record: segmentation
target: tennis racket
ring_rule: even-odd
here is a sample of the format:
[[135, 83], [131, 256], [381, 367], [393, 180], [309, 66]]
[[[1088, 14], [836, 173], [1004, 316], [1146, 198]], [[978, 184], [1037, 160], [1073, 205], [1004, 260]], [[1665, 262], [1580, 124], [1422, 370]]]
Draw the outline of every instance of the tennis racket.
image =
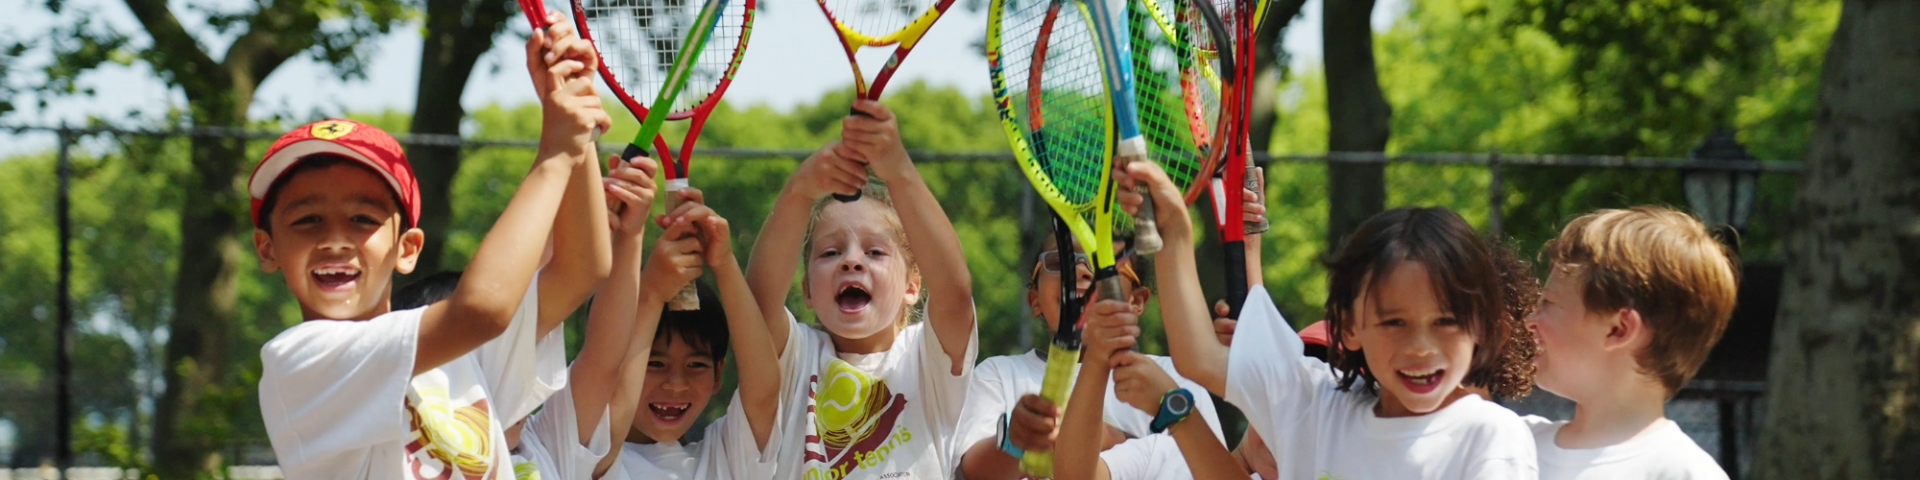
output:
[[1245, 234], [1262, 232], [1267, 228], [1262, 222], [1248, 223], [1241, 220], [1244, 212], [1240, 192], [1242, 188], [1253, 190], [1263, 199], [1256, 167], [1251, 163], [1250, 118], [1256, 71], [1254, 44], [1261, 14], [1267, 3], [1262, 0], [1248, 1], [1228, 1], [1211, 4], [1197, 1], [1193, 3], [1204, 21], [1226, 23], [1219, 13], [1224, 9], [1231, 12], [1232, 25], [1219, 31], [1231, 34], [1232, 41], [1223, 41], [1216, 37], [1217, 57], [1227, 60], [1218, 63], [1221, 95], [1226, 99], [1228, 112], [1222, 151], [1227, 153], [1211, 184], [1216, 226], [1222, 240], [1226, 279], [1226, 301], [1229, 306], [1229, 318], [1237, 319], [1249, 290], [1245, 252]]
[[[1085, 7], [1097, 41], [1100, 45], [1102, 71], [1113, 114], [1116, 131], [1113, 165], [1123, 167], [1136, 161], [1149, 161], [1145, 142], [1139, 127], [1132, 69], [1130, 31], [1125, 18], [1115, 16], [1109, 0], [1080, 0]], [[1142, 190], [1144, 201], [1133, 218], [1135, 229], [1132, 245], [1136, 252], [1142, 254], [1156, 254], [1163, 246], [1154, 217], [1153, 200]], [[1118, 0], [1123, 8], [1127, 7], [1127, 0]]]
[[[659, 157], [666, 177], [667, 211], [673, 211], [682, 201], [677, 192], [688, 187], [691, 152], [704, 125], [732, 81], [747, 48], [757, 0], [708, 0], [698, 3], [675, 0], [574, 0], [574, 18], [583, 37], [592, 42], [600, 56], [600, 75], [617, 98], [642, 124], [637, 134], [620, 156], [626, 160], [649, 155], [648, 142]], [[677, 155], [660, 134], [665, 121], [690, 120]], [[688, 284], [667, 305], [675, 311], [697, 310], [699, 301], [694, 285]], [[642, 104], [638, 98], [652, 98], [652, 103]]]
[[[856, 99], [877, 100], [899, 66], [930, 28], [953, 4], [955, 0], [817, 0], [818, 5], [843, 46], [854, 76]], [[875, 47], [898, 45], [869, 86], [855, 54], [863, 47]], [[838, 200], [844, 202], [856, 201], [862, 196], [857, 189], [853, 195], [833, 195]], [[865, 116], [863, 112], [850, 108], [849, 114]]]
[[[1123, 298], [1113, 245], [1115, 224], [1113, 194], [1115, 111], [1101, 65], [1103, 57], [1086, 4], [1075, 0], [992, 0], [988, 18], [988, 58], [990, 78], [1002, 124], [1023, 174], [1054, 213], [1059, 248], [1066, 250], [1075, 242], [1092, 255], [1095, 290], [1090, 298]], [[1062, 282], [1062, 320], [1050, 343], [1041, 396], [1066, 409], [1075, 368], [1079, 361], [1084, 318], [1079, 314], [1081, 301], [1071, 284]], [[1052, 476], [1052, 456], [1037, 451], [1022, 457], [1022, 469], [1036, 479]], [[1072, 255], [1061, 255], [1061, 272], [1073, 272]]]

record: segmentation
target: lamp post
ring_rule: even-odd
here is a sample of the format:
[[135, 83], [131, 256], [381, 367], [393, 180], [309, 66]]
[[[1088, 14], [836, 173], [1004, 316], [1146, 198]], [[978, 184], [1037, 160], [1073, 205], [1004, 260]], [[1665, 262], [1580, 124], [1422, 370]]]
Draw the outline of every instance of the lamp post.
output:
[[1722, 129], [1708, 136], [1689, 154], [1689, 158], [1729, 164], [1682, 170], [1682, 180], [1687, 200], [1695, 215], [1706, 225], [1729, 225], [1736, 233], [1744, 231], [1750, 216], [1757, 188], [1758, 170], [1737, 168], [1740, 163], [1752, 163], [1757, 161], [1737, 140], [1731, 130]]

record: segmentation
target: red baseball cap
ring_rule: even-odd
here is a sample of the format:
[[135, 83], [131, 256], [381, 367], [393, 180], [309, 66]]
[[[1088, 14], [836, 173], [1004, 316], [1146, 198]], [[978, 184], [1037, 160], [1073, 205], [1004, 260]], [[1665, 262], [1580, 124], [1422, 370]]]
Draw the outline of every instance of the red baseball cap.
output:
[[247, 186], [251, 199], [251, 217], [256, 227], [263, 228], [260, 224], [263, 205], [273, 185], [284, 173], [301, 160], [316, 154], [331, 154], [353, 159], [381, 174], [396, 194], [407, 220], [406, 229], [416, 228], [419, 222], [421, 197], [417, 180], [398, 142], [387, 133], [377, 128], [350, 120], [332, 119], [301, 126], [284, 135], [273, 144], [252, 174]]

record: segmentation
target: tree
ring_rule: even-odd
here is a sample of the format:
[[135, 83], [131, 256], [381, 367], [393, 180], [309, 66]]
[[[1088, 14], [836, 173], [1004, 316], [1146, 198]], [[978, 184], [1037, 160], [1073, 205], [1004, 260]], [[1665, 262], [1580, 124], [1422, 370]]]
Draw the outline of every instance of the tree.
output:
[[[475, 64], [493, 45], [493, 39], [518, 12], [513, 3], [495, 0], [425, 0], [425, 27], [414, 113], [409, 131], [414, 133], [459, 135], [460, 123], [467, 117], [461, 100]], [[421, 227], [427, 234], [420, 261], [411, 277], [420, 278], [441, 270], [447, 232], [452, 222], [452, 185], [461, 165], [461, 151], [457, 147], [416, 145], [408, 148], [408, 155], [419, 181], [422, 197]]]
[[1920, 416], [1920, 375], [1920, 342], [1912, 333], [1920, 329], [1920, 223], [1920, 125], [1920, 100], [1911, 90], [1920, 80], [1920, 29], [1920, 1], [1846, 1], [1822, 70], [1818, 114], [1806, 159], [1807, 169], [1793, 215], [1799, 227], [1787, 236], [1787, 285], [1775, 325], [1765, 421], [1755, 468], [1762, 478], [1907, 478], [1920, 468], [1920, 424], [1911, 420]]
[[[1332, 152], [1384, 152], [1389, 138], [1392, 109], [1381, 90], [1374, 60], [1373, 33], [1369, 23], [1375, 0], [1326, 0], [1323, 4], [1323, 45], [1327, 95], [1328, 149]], [[1385, 165], [1378, 163], [1330, 163], [1327, 168], [1330, 200], [1329, 223], [1326, 232], [1329, 251], [1342, 243], [1346, 236], [1368, 218], [1385, 209]]]
[[[243, 361], [246, 351], [235, 351], [230, 341], [235, 327], [238, 275], [251, 256], [242, 236], [249, 229], [241, 177], [251, 158], [242, 140], [200, 136], [192, 139], [189, 157], [190, 173], [181, 178], [178, 268], [173, 281], [168, 341], [162, 370], [167, 387], [156, 405], [153, 432], [154, 472], [165, 479], [216, 475], [217, 451], [231, 427], [227, 410], [251, 397], [251, 386], [233, 375], [232, 365]], [[55, 80], [70, 82], [114, 55], [129, 55], [147, 64], [171, 87], [183, 93], [187, 101], [185, 123], [199, 127], [245, 127], [256, 88], [284, 62], [306, 53], [348, 75], [360, 75], [362, 62], [357, 45], [371, 36], [384, 33], [405, 8], [396, 0], [280, 0], [257, 2], [235, 13], [210, 5], [180, 5], [206, 15], [206, 26], [197, 30], [180, 21], [167, 0], [124, 0], [151, 42], [130, 55], [128, 39], [118, 33], [72, 28], [78, 40], [56, 47], [57, 64], [71, 64], [74, 58], [94, 60], [54, 74]], [[210, 48], [204, 37], [231, 41], [223, 51]], [[49, 1], [47, 6], [58, 14], [62, 1]]]

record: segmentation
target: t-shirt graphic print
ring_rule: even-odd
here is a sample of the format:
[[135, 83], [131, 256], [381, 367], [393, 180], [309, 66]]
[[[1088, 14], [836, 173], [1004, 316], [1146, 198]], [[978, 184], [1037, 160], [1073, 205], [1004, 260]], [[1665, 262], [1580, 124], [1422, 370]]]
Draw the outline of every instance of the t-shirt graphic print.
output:
[[807, 479], [844, 479], [851, 470], [878, 465], [893, 454], [895, 450], [911, 443], [914, 435], [900, 420], [909, 402], [905, 396], [894, 392], [884, 380], [876, 378], [839, 359], [832, 359], [822, 375], [815, 375], [810, 382], [813, 400], [808, 409], [813, 433], [806, 437], [806, 450], [804, 458], [808, 463], [818, 462], [826, 465], [826, 476], [818, 475], [819, 469], [809, 469]]
[[477, 385], [470, 386], [457, 397], [451, 396], [446, 387], [447, 379], [443, 370], [434, 370], [415, 377], [404, 406], [410, 421], [410, 440], [407, 444], [405, 460], [408, 471], [413, 478], [476, 480], [485, 479], [493, 459], [493, 449], [502, 447], [494, 444], [490, 430], [493, 420], [485, 394]]
[[[799, 480], [930, 480], [950, 478], [954, 464], [947, 454], [958, 423], [972, 367], [968, 361], [957, 376], [934, 331], [923, 321], [902, 328], [886, 351], [867, 354], [837, 353], [828, 333], [799, 323], [790, 316], [791, 328], [782, 357], [782, 403], [797, 413], [780, 417], [779, 433], [768, 445], [777, 449], [775, 478]], [[969, 332], [967, 358], [975, 356], [974, 333]]]

